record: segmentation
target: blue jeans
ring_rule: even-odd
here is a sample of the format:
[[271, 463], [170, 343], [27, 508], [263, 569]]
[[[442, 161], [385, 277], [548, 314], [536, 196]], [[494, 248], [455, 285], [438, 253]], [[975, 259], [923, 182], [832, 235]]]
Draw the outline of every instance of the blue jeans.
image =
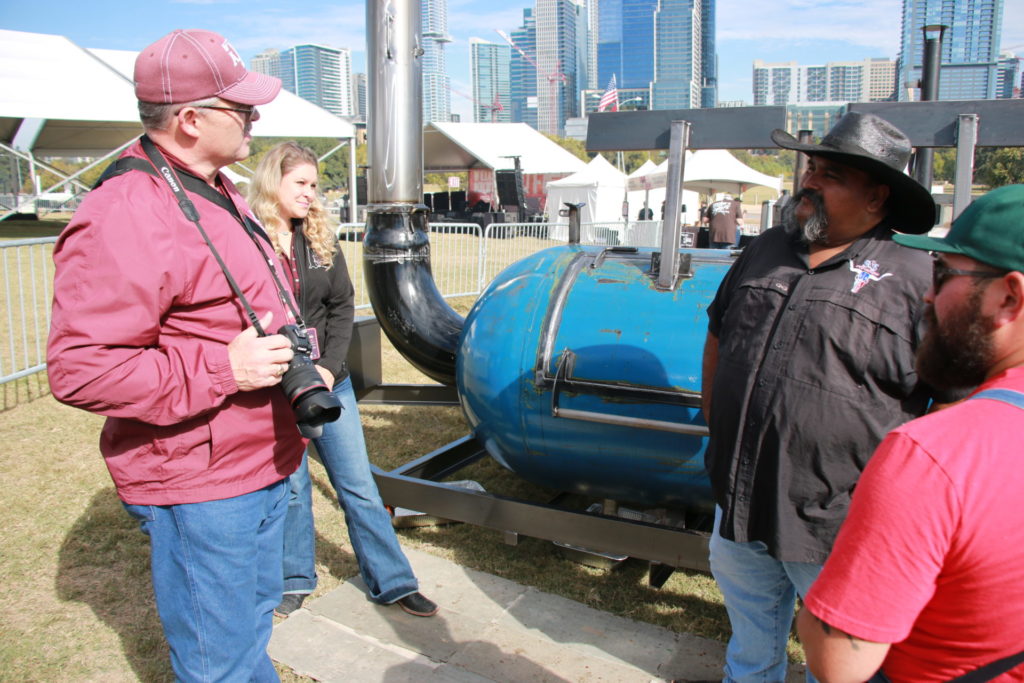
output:
[[157, 608], [170, 649], [171, 662], [177, 681], [279, 681], [276, 671], [266, 651], [272, 630], [273, 609], [281, 599], [282, 585], [279, 571], [287, 489], [283, 480], [257, 491], [227, 499], [198, 503], [161, 506], [124, 504], [128, 512], [140, 522], [141, 530], [150, 537], [152, 578]]
[[[335, 384], [333, 392], [342, 404], [342, 413], [337, 421], [324, 425], [322, 436], [313, 441], [344, 512], [350, 538], [360, 571], [374, 601], [389, 604], [418, 590], [418, 583], [397, 539], [390, 516], [379, 495], [368, 458], [357, 403], [349, 376]], [[290, 492], [287, 515], [283, 564], [286, 593], [311, 593], [316, 586], [313, 521], [308, 463], [304, 455], [302, 466], [289, 478]]]
[[[712, 572], [723, 594], [732, 630], [726, 653], [725, 682], [772, 682], [785, 680], [787, 668], [786, 647], [794, 615], [796, 594], [804, 597], [823, 567], [817, 564], [779, 561], [768, 554], [766, 544], [758, 542], [739, 543], [722, 538], [719, 531], [723, 511], [716, 506], [714, 529], [710, 542], [710, 561]], [[808, 670], [807, 681], [816, 681]]]

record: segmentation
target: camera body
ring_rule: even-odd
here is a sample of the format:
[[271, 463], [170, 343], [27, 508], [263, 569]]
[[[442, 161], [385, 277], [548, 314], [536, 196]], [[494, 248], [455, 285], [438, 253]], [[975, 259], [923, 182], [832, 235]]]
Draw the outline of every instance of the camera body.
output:
[[322, 432], [322, 425], [338, 419], [342, 408], [338, 400], [324, 383], [311, 358], [312, 348], [306, 329], [292, 323], [281, 327], [277, 332], [289, 339], [294, 355], [281, 379], [281, 386], [295, 413], [300, 433], [306, 438], [318, 438]]

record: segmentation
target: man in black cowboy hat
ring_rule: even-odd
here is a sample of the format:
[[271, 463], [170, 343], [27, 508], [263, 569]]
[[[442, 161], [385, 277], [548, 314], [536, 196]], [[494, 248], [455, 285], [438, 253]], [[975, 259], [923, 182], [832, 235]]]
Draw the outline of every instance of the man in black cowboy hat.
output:
[[746, 248], [724, 279], [709, 310], [709, 331], [704, 351], [703, 409], [711, 434], [705, 459], [717, 505], [710, 557], [712, 571], [722, 591], [733, 629], [725, 670], [726, 681], [782, 681], [786, 674], [786, 649], [796, 594], [804, 595], [819, 572], [846, 513], [852, 490], [871, 453], [889, 429], [924, 413], [935, 396], [914, 371], [914, 353], [920, 334], [921, 300], [931, 277], [931, 261], [926, 253], [903, 248], [892, 240], [893, 232], [926, 233], [934, 224], [935, 206], [928, 192], [902, 171], [912, 151], [906, 135], [876, 115], [849, 112], [818, 144], [802, 144], [780, 129], [771, 135], [778, 145], [810, 156], [801, 189], [784, 208], [782, 224], [765, 232]]

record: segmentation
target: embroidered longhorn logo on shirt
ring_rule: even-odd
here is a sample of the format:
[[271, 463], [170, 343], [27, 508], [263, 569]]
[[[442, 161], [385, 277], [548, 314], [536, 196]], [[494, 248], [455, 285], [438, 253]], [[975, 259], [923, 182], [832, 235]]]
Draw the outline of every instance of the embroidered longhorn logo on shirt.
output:
[[855, 265], [852, 258], [849, 262], [849, 269], [856, 274], [850, 292], [857, 293], [867, 285], [870, 281], [878, 281], [894, 274], [890, 273], [879, 274], [880, 268], [878, 262], [868, 259], [859, 265]]

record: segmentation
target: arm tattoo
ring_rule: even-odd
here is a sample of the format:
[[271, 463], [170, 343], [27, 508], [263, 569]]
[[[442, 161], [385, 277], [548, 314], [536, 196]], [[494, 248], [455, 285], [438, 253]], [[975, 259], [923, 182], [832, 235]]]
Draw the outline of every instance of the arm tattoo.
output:
[[[833, 627], [829, 624], [816, 616], [813, 618], [815, 618], [821, 626], [823, 632], [827, 635], [832, 635]], [[858, 639], [849, 634], [839, 630], [839, 632], [844, 634], [850, 642], [851, 646], [854, 651], [859, 651], [860, 648], [858, 643]]]

